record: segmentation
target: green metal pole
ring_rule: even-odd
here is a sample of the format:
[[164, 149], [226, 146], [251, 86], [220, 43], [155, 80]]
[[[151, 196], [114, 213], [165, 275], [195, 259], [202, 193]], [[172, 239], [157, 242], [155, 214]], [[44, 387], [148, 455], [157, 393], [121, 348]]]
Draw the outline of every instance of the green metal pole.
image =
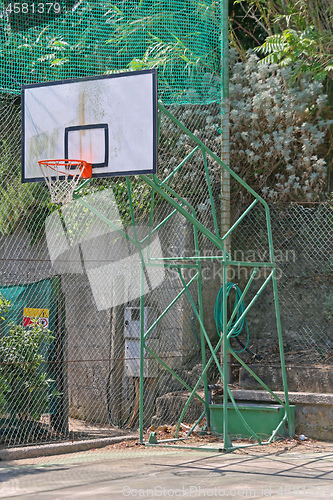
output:
[[[198, 274], [197, 288], [198, 294], [199, 315], [203, 324], [203, 320], [204, 322], [203, 313], [202, 286], [201, 277], [201, 269], [200, 267]], [[207, 372], [203, 379], [204, 385], [205, 403], [205, 407], [207, 423], [207, 427], [210, 428], [210, 414], [208, 398], [208, 387]], [[203, 370], [205, 369], [207, 361], [206, 360], [206, 345], [204, 333], [202, 328], [200, 324], [201, 353]], [[198, 237], [196, 229], [195, 231], [195, 237], [196, 247], [198, 244]], [[199, 260], [196, 264], [200, 264]]]
[[[242, 186], [257, 199], [259, 200], [262, 205], [267, 206], [267, 204], [264, 199], [259, 196], [248, 184], [233, 171], [231, 170], [229, 166], [224, 163], [219, 156], [216, 155], [203, 143], [169, 112], [164, 106], [159, 103], [158, 106], [169, 119], [173, 122], [187, 135], [192, 139], [195, 144], [199, 145], [202, 150], [206, 151], [207, 154], [223, 168], [227, 170], [232, 177]], [[153, 177], [160, 186], [161, 182], [160, 180], [159, 182], [155, 174]], [[141, 175], [139, 176], [144, 179], [147, 176]]]
[[258, 381], [263, 388], [268, 391], [279, 404], [285, 407], [285, 403], [264, 383], [249, 367], [234, 351], [232, 354], [233, 356], [240, 364], [242, 366], [247, 370], [254, 379]]
[[[223, 347], [222, 353], [223, 359], [223, 363], [222, 367], [223, 371], [223, 419], [224, 417], [223, 426], [223, 430], [224, 448], [227, 452], [227, 450], [232, 447], [231, 441], [229, 436], [228, 427], [228, 360], [228, 346], [227, 325], [228, 321], [227, 314], [227, 265], [225, 261], [225, 256], [224, 254], [222, 283], [223, 289], [223, 333], [222, 331], [223, 339], [222, 345]], [[223, 252], [226, 253], [226, 248]]]
[[[159, 358], [156, 353], [155, 353], [147, 346], [145, 346], [145, 350], [150, 354], [168, 371], [174, 376], [176, 380], [177, 380], [189, 391], [193, 394], [193, 397], [196, 397], [204, 406], [205, 402], [204, 399], [202, 399], [200, 395], [195, 392], [196, 390], [199, 386], [199, 383], [194, 391], [192, 388], [175, 373], [164, 361]], [[201, 383], [201, 378], [200, 381]]]
[[283, 384], [285, 400], [285, 407], [288, 419], [288, 429], [290, 437], [294, 437], [294, 422], [292, 417], [290, 408], [289, 403], [289, 399], [287, 379], [285, 362], [283, 341], [282, 332], [278, 294], [276, 273], [276, 269], [274, 253], [272, 231], [271, 226], [270, 215], [268, 205], [266, 208], [266, 218], [268, 235], [269, 243], [270, 257], [271, 261], [274, 265], [272, 283], [273, 281], [273, 289], [276, 317], [278, 339], [280, 356], [281, 368]]
[[[173, 207], [179, 212], [188, 220], [199, 230], [211, 241], [220, 249], [222, 249], [223, 245], [219, 237], [217, 237], [194, 217], [190, 214], [170, 196], [157, 184], [151, 179], [147, 176], [142, 174], [139, 177], [143, 180], [150, 186], [163, 198]], [[172, 195], [176, 195], [171, 188], [165, 186], [165, 188], [172, 192]]]
[[140, 249], [141, 249], [141, 245], [134, 239], [127, 235], [127, 233], [125, 232], [117, 225], [112, 221], [108, 219], [102, 214], [94, 207], [88, 203], [74, 192], [73, 197], [74, 200], [76, 200], [85, 207], [98, 217], [99, 219], [116, 231], [134, 245]]

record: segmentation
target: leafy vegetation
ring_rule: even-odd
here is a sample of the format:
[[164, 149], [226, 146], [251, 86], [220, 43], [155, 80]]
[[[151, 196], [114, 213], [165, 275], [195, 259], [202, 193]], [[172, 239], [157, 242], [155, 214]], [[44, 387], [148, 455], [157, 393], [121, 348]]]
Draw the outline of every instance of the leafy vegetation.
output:
[[[281, 68], [276, 64], [266, 64], [258, 65], [258, 56], [252, 52], [248, 52], [246, 62], [239, 61], [234, 49], [230, 57], [232, 68], [230, 81], [230, 163], [233, 169], [257, 192], [269, 201], [309, 201], [318, 200], [326, 185], [328, 166], [321, 149], [324, 145], [327, 130], [332, 124], [332, 120], [324, 120], [322, 116], [328, 102], [322, 82], [313, 80], [305, 74], [298, 82], [290, 83], [292, 68]], [[192, 109], [182, 107], [176, 111], [177, 118], [198, 136], [212, 151], [219, 155], [221, 146], [220, 109], [214, 105]], [[171, 130], [162, 120], [162, 130], [160, 148], [160, 168], [168, 174], [190, 151], [191, 141], [178, 130]], [[188, 170], [184, 169], [181, 178], [174, 180], [178, 187], [187, 182], [188, 192], [184, 191], [184, 197], [190, 196], [199, 177], [203, 170], [202, 163], [196, 163], [194, 156], [189, 162]], [[246, 195], [238, 184], [232, 182], [232, 198], [237, 201]], [[213, 184], [217, 182], [220, 177], [219, 164], [209, 164]]]
[[0, 374], [2, 390], [2, 412], [9, 413], [20, 419], [39, 419], [42, 414], [48, 412], [49, 402], [51, 395], [49, 392], [49, 387], [52, 380], [49, 379], [43, 365], [46, 359], [42, 352], [53, 339], [48, 330], [35, 323], [31, 328], [25, 329], [19, 325], [13, 325], [8, 336], [3, 336], [0, 340]]
[[[3, 96], [0, 100], [0, 152], [1, 156], [0, 169], [0, 195], [1, 199], [0, 212], [0, 233], [4, 235], [9, 234], [16, 230], [20, 224], [24, 224], [26, 229], [30, 234], [33, 242], [40, 236], [45, 218], [49, 213], [50, 209], [48, 192], [44, 185], [40, 184], [21, 184], [21, 141], [20, 106], [15, 98]], [[40, 216], [44, 213], [44, 218]]]
[[284, 67], [293, 63], [293, 76], [296, 77], [303, 73], [309, 73], [315, 78], [323, 79], [327, 77], [331, 78], [333, 70], [333, 6], [330, 0], [269, 0], [265, 1], [259, 0], [236, 0], [236, 4], [242, 8], [244, 18], [252, 21], [253, 25], [259, 27], [266, 36], [264, 43], [257, 39], [257, 51], [265, 56], [261, 63], [277, 63]]
[[322, 114], [328, 102], [321, 82], [311, 80], [310, 76], [305, 76], [296, 84], [289, 82], [293, 68], [281, 68], [276, 64], [262, 64], [258, 66], [258, 56], [249, 54], [246, 63], [236, 62], [233, 67], [230, 83], [231, 160], [234, 170], [257, 191], [270, 200], [314, 200], [325, 187], [327, 172], [327, 163], [319, 152], [324, 143], [327, 130], [332, 124], [331, 120], [322, 120]]
[[[323, 82], [327, 98], [324, 105], [313, 108], [309, 95], [309, 117], [313, 120], [314, 111], [319, 124], [324, 118], [332, 119], [333, 93], [333, 6], [330, 0], [237, 0], [233, 1], [238, 17], [231, 17], [231, 32], [236, 34], [233, 38], [234, 44], [245, 63], [245, 50], [251, 46], [260, 57], [259, 64], [265, 67], [276, 64], [281, 68], [287, 69], [283, 78], [288, 77], [287, 84], [291, 90], [296, 88], [295, 84], [296, 80], [301, 90], [308, 81], [310, 86], [315, 79]], [[326, 160], [328, 166], [327, 187], [331, 190], [332, 138], [332, 127], [330, 127], [321, 143], [325, 143], [318, 149], [314, 151], [314, 155]], [[317, 172], [312, 172], [308, 180], [310, 185], [314, 179], [315, 185], [321, 175]], [[295, 174], [295, 181], [292, 185], [296, 186], [299, 194], [304, 195], [299, 189], [297, 177], [302, 179], [302, 175]], [[272, 194], [277, 191], [272, 189], [272, 185], [267, 177], [267, 192]], [[309, 168], [308, 155], [306, 152], [305, 157], [305, 171]], [[321, 188], [315, 186], [315, 192], [320, 192], [326, 184], [322, 181]], [[305, 196], [310, 196], [308, 189]], [[245, 25], [243, 30], [243, 21]]]
[[[10, 301], [9, 301], [6, 299], [0, 294], [0, 314], [4, 314], [7, 312], [8, 312], [10, 305]], [[4, 317], [1, 316], [1, 320], [4, 320]]]
[[[202, 99], [216, 99], [219, 88], [207, 79], [207, 74], [219, 73], [220, 64], [219, 25], [219, 2], [187, 0], [168, 2], [164, 0], [154, 0], [103, 2], [83, 0], [67, 10], [64, 17], [40, 26], [36, 21], [36, 26], [27, 29], [22, 19], [22, 30], [13, 29], [7, 17], [3, 16], [0, 20], [0, 31], [2, 23], [2, 37], [0, 55], [0, 65], [5, 69], [0, 75], [1, 88], [17, 93], [20, 89], [20, 84], [102, 74], [128, 69], [159, 68], [160, 95], [164, 102], [178, 100], [189, 102], [194, 98], [188, 91], [191, 86], [200, 94]], [[7, 66], [9, 60], [15, 60], [15, 68]], [[213, 89], [211, 95], [207, 98], [207, 90]]]
[[[50, 394], [49, 388], [52, 381], [48, 378], [45, 366], [46, 357], [48, 345], [52, 342], [51, 332], [36, 322], [29, 328], [24, 328], [20, 325], [12, 325], [8, 335], [0, 336], [0, 392], [1, 414], [9, 413], [12, 418], [21, 420], [39, 419], [42, 414], [48, 412], [49, 400], [55, 394]], [[0, 295], [0, 312], [5, 313], [10, 306], [9, 302]]]
[[[328, 102], [320, 84], [313, 84], [312, 77], [330, 76], [330, 61], [332, 46], [332, 8], [328, 0], [318, 2], [299, 0], [229, 0], [232, 39], [242, 57], [242, 62], [232, 63], [230, 87], [231, 109], [231, 164], [253, 188], [269, 199], [312, 199], [320, 193], [326, 182], [327, 167], [321, 149], [328, 123], [322, 119]], [[4, 70], [0, 75], [3, 87], [17, 94], [21, 83], [100, 74], [126, 69], [159, 68], [159, 96], [167, 101], [210, 103], [219, 100], [220, 79], [219, 2], [213, 1], [176, 0], [169, 2], [158, 0], [99, 2], [83, 0], [76, 4], [71, 4], [61, 19], [45, 19], [27, 29], [25, 22], [13, 24], [5, 15], [1, 19], [3, 36], [1, 41], [0, 62]], [[0, 169], [0, 194], [2, 201], [0, 212], [0, 225], [2, 234], [13, 232], [22, 222], [34, 241], [42, 233], [44, 221], [53, 209], [48, 202], [48, 191], [40, 184], [20, 185], [19, 105], [2, 119], [0, 143], [2, 158]], [[220, 155], [220, 112], [211, 114], [207, 104], [206, 114], [192, 111], [191, 121], [180, 111], [179, 118], [193, 130], [197, 130], [213, 151]], [[160, 140], [160, 169], [168, 171], [179, 163], [186, 152], [186, 141], [177, 130], [174, 137], [169, 131], [162, 130]], [[95, 180], [89, 188], [89, 192], [112, 185], [124, 223], [130, 220], [125, 179]], [[150, 190], [140, 181], [130, 180], [136, 214], [144, 219], [150, 206]], [[262, 69], [256, 70], [258, 59], [245, 53], [248, 46], [257, 47], [263, 54]], [[307, 72], [310, 76], [290, 84], [287, 78]], [[188, 180], [198, 169], [194, 162], [184, 174]], [[191, 196], [191, 185], [183, 182], [184, 196]], [[180, 141], [184, 141], [183, 147], [171, 154]], [[7, 68], [9, 60], [15, 60], [15, 67]], [[220, 176], [211, 167], [214, 179]], [[176, 175], [174, 180], [179, 186], [180, 180]]]

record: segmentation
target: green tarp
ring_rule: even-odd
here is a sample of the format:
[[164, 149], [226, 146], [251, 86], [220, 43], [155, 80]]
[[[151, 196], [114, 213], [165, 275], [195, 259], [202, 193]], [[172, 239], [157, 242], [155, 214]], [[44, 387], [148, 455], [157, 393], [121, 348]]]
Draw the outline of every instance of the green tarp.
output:
[[[11, 306], [9, 310], [5, 315], [5, 321], [2, 327], [2, 333], [8, 334], [11, 323], [27, 326], [27, 320], [23, 323], [23, 318], [33, 317], [37, 317], [42, 314], [40, 317], [46, 316], [48, 319], [45, 325], [54, 333], [57, 302], [55, 281], [51, 279], [46, 279], [34, 283], [0, 287], [0, 292], [4, 298], [11, 302]], [[42, 311], [47, 312], [44, 315]]]
[[[43, 322], [43, 325], [48, 328], [53, 336], [57, 335], [56, 328], [57, 302], [59, 283], [57, 278], [51, 278], [28, 284], [22, 284], [15, 286], [6, 286], [0, 287], [0, 292], [4, 298], [11, 302], [10, 310], [4, 314], [6, 320], [1, 323], [1, 335], [10, 335], [11, 324], [16, 324], [28, 327], [32, 319], [37, 319]], [[48, 377], [55, 381], [50, 386], [51, 394], [56, 388], [55, 371], [53, 366], [54, 350], [54, 343], [45, 345], [42, 353], [47, 362], [46, 368]], [[57, 402], [56, 398], [51, 398], [49, 412], [54, 414], [57, 410]]]

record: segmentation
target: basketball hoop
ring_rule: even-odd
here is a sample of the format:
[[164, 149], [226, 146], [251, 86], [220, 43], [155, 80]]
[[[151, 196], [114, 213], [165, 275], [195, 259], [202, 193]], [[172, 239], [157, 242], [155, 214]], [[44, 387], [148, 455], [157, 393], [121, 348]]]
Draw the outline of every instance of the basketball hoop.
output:
[[42, 160], [38, 161], [41, 170], [51, 195], [51, 203], [64, 204], [73, 200], [73, 193], [77, 187], [80, 179], [87, 179], [92, 177], [92, 165], [82, 160], [59, 159], [55, 160]]

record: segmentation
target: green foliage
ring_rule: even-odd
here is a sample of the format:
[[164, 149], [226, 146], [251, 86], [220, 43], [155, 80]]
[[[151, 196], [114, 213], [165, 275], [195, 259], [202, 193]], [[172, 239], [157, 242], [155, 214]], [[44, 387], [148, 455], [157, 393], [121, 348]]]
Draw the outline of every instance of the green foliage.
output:
[[[323, 83], [304, 76], [294, 83], [290, 83], [291, 68], [281, 68], [276, 64], [258, 65], [259, 57], [249, 51], [246, 62], [240, 62], [234, 50], [230, 52], [231, 70], [229, 99], [230, 105], [230, 164], [233, 170], [257, 192], [269, 201], [286, 201], [317, 200], [325, 186], [328, 166], [321, 150], [328, 129], [333, 122], [323, 120], [321, 116], [327, 105], [327, 96], [323, 91]], [[221, 149], [220, 108], [213, 106], [200, 106], [195, 109], [177, 108], [176, 117], [191, 130], [214, 152], [219, 156]], [[162, 122], [159, 162], [160, 171], [166, 170], [166, 176], [190, 152], [191, 141], [181, 131], [172, 129]], [[182, 194], [190, 199], [196, 196], [195, 187], [198, 180], [197, 190], [201, 186], [199, 176], [203, 172], [202, 163], [196, 163], [196, 156], [187, 161], [188, 171], [184, 167], [181, 178], [174, 179], [178, 191], [183, 183]], [[211, 183], [216, 185], [220, 175], [220, 168], [218, 164], [209, 164]], [[237, 184], [231, 181], [232, 196], [235, 201], [247, 196]], [[170, 150], [174, 156], [170, 159]]]
[[[218, 2], [201, 2], [197, 3], [190, 0], [186, 0], [182, 2], [173, 1], [168, 5], [164, 2], [158, 1], [152, 2], [142, 1], [135, 10], [130, 2], [123, 3], [122, 9], [115, 6], [108, 13], [115, 26], [113, 36], [109, 41], [116, 53], [133, 55], [126, 65], [131, 69], [136, 70], [146, 68], [159, 68], [160, 98], [167, 98], [177, 82], [177, 88], [181, 82], [185, 91], [190, 82], [202, 81], [206, 73], [212, 71], [218, 74], [220, 66], [218, 33], [219, 29]], [[215, 88], [215, 99], [218, 98], [218, 88]], [[181, 100], [190, 100], [192, 96], [188, 95]], [[205, 38], [198, 43], [203, 33], [206, 33]], [[209, 25], [211, 30], [206, 31]]]
[[[9, 301], [3, 297], [1, 293], [0, 294], [0, 314], [6, 314], [8, 311], [10, 307], [10, 301]], [[1, 315], [1, 320], [5, 320], [4, 319]]]
[[[20, 84], [104, 74], [119, 71], [146, 68], [159, 68], [159, 78], [160, 94], [165, 103], [179, 101], [188, 102], [199, 96], [201, 100], [219, 99], [218, 88], [214, 88], [208, 96], [204, 80], [206, 73], [214, 72], [219, 73], [220, 63], [219, 25], [220, 21], [220, 3], [215, 0], [174, 0], [170, 2], [163, 0], [142, 0], [114, 1], [82, 0], [64, 12], [63, 16], [28, 25], [21, 15], [21, 29], [18, 21], [13, 26], [7, 16], [0, 17], [0, 68], [0, 89], [15, 93], [20, 92]], [[15, 59], [15, 66], [7, 64]], [[187, 92], [195, 88], [195, 94]]]
[[0, 396], [2, 413], [9, 413], [14, 417], [21, 419], [39, 419], [42, 414], [47, 412], [50, 397], [49, 388], [51, 381], [47, 376], [45, 366], [47, 346], [53, 339], [49, 331], [36, 323], [30, 328], [26, 329], [19, 325], [13, 325], [8, 336], [3, 336], [0, 340]]
[[31, 240], [34, 241], [40, 237], [44, 221], [49, 212], [49, 195], [46, 187], [42, 184], [22, 184], [20, 176], [21, 170], [20, 158], [21, 150], [19, 138], [21, 137], [20, 108], [16, 103], [15, 99], [3, 97], [0, 101], [0, 152], [1, 156], [0, 163], [0, 196], [1, 200], [0, 211], [0, 233], [4, 235], [12, 233], [20, 224], [24, 224], [26, 229], [31, 235]]
[[317, 79], [322, 79], [332, 75], [333, 65], [333, 6], [330, 0], [236, 0], [237, 4], [242, 6], [245, 18], [250, 20], [266, 32], [267, 37], [264, 43], [258, 43], [257, 51], [265, 56], [261, 63], [279, 63], [282, 67], [293, 63], [293, 78], [297, 77], [303, 73], [309, 73]]
[[[23, 31], [33, 27], [46, 25], [55, 19], [62, 16], [66, 10], [72, 8], [75, 3], [75, 0], [59, 0], [54, 3], [43, 3], [40, 5], [36, 4], [35, 0], [27, 0], [16, 4], [10, 0], [4, 0], [4, 9], [8, 18], [8, 20], [13, 31]], [[21, 8], [17, 8], [19, 4]]]
[[[45, 367], [47, 349], [53, 338], [50, 331], [44, 328], [35, 321], [31, 328], [25, 329], [20, 325], [12, 325], [8, 334], [0, 337], [0, 407], [2, 413], [10, 413], [14, 418], [25, 419], [31, 418], [39, 419], [42, 414], [48, 411], [48, 405], [50, 397], [49, 386], [52, 381], [47, 378]], [[5, 315], [12, 304], [0, 294], [0, 313]]]
[[302, 73], [311, 73], [317, 79], [322, 79], [327, 77], [329, 73], [333, 71], [333, 44], [331, 40], [324, 44], [324, 35], [320, 35], [312, 25], [303, 31], [298, 31], [294, 29], [288, 29], [283, 31], [283, 33], [274, 35], [267, 38], [262, 46], [256, 50], [266, 56], [260, 62], [261, 64], [272, 63], [277, 63], [281, 66], [286, 66], [292, 63], [296, 69], [295, 75]]

